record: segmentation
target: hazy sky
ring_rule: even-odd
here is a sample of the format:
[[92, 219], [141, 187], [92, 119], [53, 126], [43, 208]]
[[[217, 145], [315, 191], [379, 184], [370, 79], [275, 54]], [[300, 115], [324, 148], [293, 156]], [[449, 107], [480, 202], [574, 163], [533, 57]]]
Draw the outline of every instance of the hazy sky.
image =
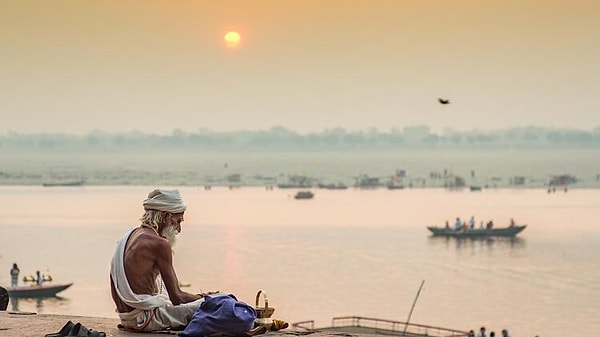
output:
[[[175, 127], [189, 132], [207, 128], [214, 131], [267, 129], [277, 125], [303, 132], [339, 127], [354, 130], [376, 127], [382, 131], [427, 123], [435, 132], [446, 126], [461, 130], [477, 128], [485, 130], [528, 125], [590, 129], [600, 125], [600, 0], [439, 0], [435, 1], [419, 0], [246, 0], [232, 1], [150, 0], [128, 1], [0, 0], [0, 132], [58, 132], [85, 133], [92, 130], [170, 133]], [[222, 37], [231, 28], [239, 32], [243, 41], [235, 48], [227, 48]], [[437, 104], [438, 96], [451, 99], [450, 105]]]

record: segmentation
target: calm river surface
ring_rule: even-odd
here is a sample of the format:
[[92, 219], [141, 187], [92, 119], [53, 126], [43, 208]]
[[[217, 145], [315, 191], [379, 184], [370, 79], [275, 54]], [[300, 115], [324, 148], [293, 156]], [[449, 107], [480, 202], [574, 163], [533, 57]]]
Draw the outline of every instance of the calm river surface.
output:
[[[329, 325], [332, 316], [357, 315], [405, 321], [422, 279], [425, 283], [410, 322], [468, 330], [484, 326], [498, 334], [506, 327], [513, 336], [592, 336], [600, 331], [600, 189], [574, 189], [548, 194], [545, 189], [486, 189], [481, 192], [451, 191], [445, 189], [363, 190], [316, 190], [313, 200], [294, 200], [294, 190], [277, 189], [268, 191], [260, 187], [224, 188], [179, 187], [188, 208], [176, 248], [175, 261], [180, 281], [191, 283], [190, 291], [219, 290], [235, 293], [240, 299], [253, 304], [256, 292], [262, 288], [268, 295], [270, 305], [276, 308], [275, 316], [293, 322], [314, 319], [316, 326]], [[0, 270], [5, 272], [0, 284], [9, 285], [9, 270], [14, 262], [18, 263], [22, 277], [39, 270], [54, 277], [54, 283], [75, 282], [58, 298], [12, 302], [8, 309], [56, 314], [116, 317], [109, 293], [108, 271], [116, 240], [128, 229], [137, 225], [142, 212], [141, 202], [154, 186], [95, 186], [46, 188], [35, 186], [0, 186]], [[507, 225], [511, 217], [529, 226], [515, 239], [462, 240], [431, 237], [425, 227], [473, 215], [479, 221], [493, 219], [497, 226]]]

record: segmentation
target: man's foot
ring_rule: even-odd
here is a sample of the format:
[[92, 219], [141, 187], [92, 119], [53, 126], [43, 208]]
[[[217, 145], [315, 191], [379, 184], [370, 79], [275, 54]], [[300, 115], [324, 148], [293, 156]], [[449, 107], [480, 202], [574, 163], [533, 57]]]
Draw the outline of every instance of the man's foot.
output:
[[248, 331], [241, 336], [245, 337], [249, 337], [254, 336], [261, 334], [263, 334], [267, 332], [267, 328], [266, 327], [262, 325], [258, 325], [258, 326]]

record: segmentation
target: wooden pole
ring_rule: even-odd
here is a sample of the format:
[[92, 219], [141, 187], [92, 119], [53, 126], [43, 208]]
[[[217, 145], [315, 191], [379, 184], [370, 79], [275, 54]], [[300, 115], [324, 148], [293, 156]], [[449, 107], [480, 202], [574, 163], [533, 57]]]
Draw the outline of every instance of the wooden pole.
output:
[[403, 337], [406, 333], [406, 331], [410, 320], [415, 306], [417, 300], [419, 296], [425, 281], [423, 279], [422, 281], [419, 288], [415, 298], [413, 302], [412, 306], [407, 319], [403, 333]]

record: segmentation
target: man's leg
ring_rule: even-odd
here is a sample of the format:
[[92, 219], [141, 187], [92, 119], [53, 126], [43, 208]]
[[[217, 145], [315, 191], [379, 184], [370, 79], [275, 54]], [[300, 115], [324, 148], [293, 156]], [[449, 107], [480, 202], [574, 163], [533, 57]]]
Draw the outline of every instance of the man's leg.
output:
[[170, 305], [157, 308], [151, 322], [144, 329], [144, 331], [152, 331], [169, 329], [178, 330], [184, 329], [191, 320], [195, 312], [200, 306], [204, 302], [204, 298], [201, 298], [196, 301], [175, 306]]

